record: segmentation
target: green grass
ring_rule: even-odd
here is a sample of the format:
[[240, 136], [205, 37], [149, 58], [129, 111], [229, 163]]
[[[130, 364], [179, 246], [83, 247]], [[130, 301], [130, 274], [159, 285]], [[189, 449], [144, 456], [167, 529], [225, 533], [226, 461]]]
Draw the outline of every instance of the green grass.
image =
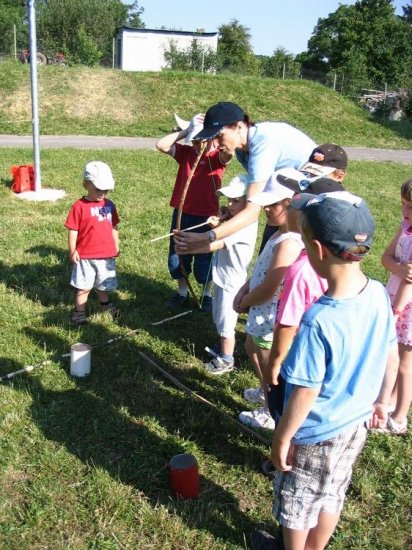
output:
[[[335, 142], [341, 145], [411, 149], [412, 126], [408, 121], [380, 123], [352, 101], [317, 83], [302, 80], [288, 81], [229, 75], [203, 75], [196, 73], [178, 73], [174, 72], [148, 73], [115, 71], [107, 69], [79, 67], [41, 66], [38, 71], [39, 79], [40, 130], [42, 134], [75, 134], [155, 137], [169, 132], [174, 122], [172, 116], [174, 111], [188, 119], [197, 112], [203, 112], [213, 103], [223, 100], [237, 101], [255, 121], [270, 120], [286, 121], [302, 129], [318, 143]], [[20, 134], [31, 133], [30, 89], [29, 66], [11, 62], [0, 64], [0, 133]]]
[[[2, 149], [0, 153], [0, 184], [2, 250], [0, 272], [1, 328], [0, 375], [53, 358], [53, 363], [0, 385], [0, 476], [0, 548], [145, 549], [248, 549], [249, 533], [256, 528], [276, 529], [270, 514], [272, 494], [270, 485], [258, 471], [269, 450], [222, 416], [178, 390], [137, 354], [142, 351], [182, 382], [235, 418], [247, 405], [241, 397], [243, 388], [256, 382], [244, 354], [240, 352], [237, 372], [218, 378], [208, 377], [202, 368], [202, 349], [216, 340], [212, 319], [195, 313], [155, 328], [151, 323], [169, 316], [164, 304], [175, 289], [167, 274], [167, 240], [149, 244], [148, 239], [168, 232], [170, 213], [168, 203], [176, 168], [173, 160], [154, 152], [50, 150], [42, 151], [43, 186], [67, 190], [68, 197], [54, 204], [19, 201], [9, 191], [11, 165], [31, 162], [30, 150]], [[63, 224], [71, 203], [82, 194], [81, 177], [83, 164], [96, 157], [111, 164], [117, 184], [112, 196], [120, 212], [121, 255], [119, 259], [120, 288], [115, 298], [123, 313], [118, 324], [98, 314], [95, 297], [90, 297], [91, 322], [86, 328], [72, 329], [68, 323], [73, 297], [68, 285], [67, 236]], [[410, 487], [412, 483], [411, 435], [405, 438], [371, 435], [356, 471], [341, 522], [330, 546], [331, 550], [364, 549], [402, 549], [411, 545]], [[386, 276], [378, 260], [400, 221], [398, 188], [410, 175], [410, 167], [387, 163], [351, 162], [347, 187], [368, 199], [379, 226], [374, 247], [364, 266], [369, 275], [384, 280]], [[171, 496], [166, 465], [173, 455], [191, 451], [198, 458], [201, 480], [200, 499], [183, 503]], [[69, 359], [58, 359], [77, 340], [93, 344], [91, 376], [84, 380], [69, 377]], [[109, 339], [139, 328], [137, 333], [108, 346], [102, 345]], [[225, 181], [240, 169], [233, 162]], [[244, 319], [240, 320], [238, 332], [243, 333]]]

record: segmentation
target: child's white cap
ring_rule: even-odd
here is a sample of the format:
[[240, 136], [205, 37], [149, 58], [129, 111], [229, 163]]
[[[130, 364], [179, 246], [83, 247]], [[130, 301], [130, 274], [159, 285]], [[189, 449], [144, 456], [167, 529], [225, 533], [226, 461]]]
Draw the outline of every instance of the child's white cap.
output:
[[197, 134], [203, 130], [203, 123], [204, 117], [201, 113], [197, 113], [191, 120], [188, 127], [188, 133], [185, 139], [184, 144], [189, 145]]
[[265, 187], [263, 191], [255, 194], [248, 198], [248, 201], [263, 207], [274, 204], [281, 201], [286, 198], [292, 198], [295, 193], [295, 191], [281, 184], [277, 181], [277, 177], [278, 173], [274, 172], [267, 182]]
[[224, 187], [217, 191], [218, 194], [223, 195], [229, 198], [239, 198], [245, 196], [247, 192], [247, 174], [240, 174], [231, 180], [228, 186]]
[[106, 163], [99, 161], [92, 161], [87, 163], [85, 167], [83, 176], [85, 180], [92, 182], [97, 189], [102, 190], [114, 190], [115, 183], [110, 167]]

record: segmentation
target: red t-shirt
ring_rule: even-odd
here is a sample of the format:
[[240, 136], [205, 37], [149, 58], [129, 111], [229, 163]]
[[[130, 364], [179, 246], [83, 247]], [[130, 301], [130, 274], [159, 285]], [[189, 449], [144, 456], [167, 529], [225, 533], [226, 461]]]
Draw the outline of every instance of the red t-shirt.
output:
[[118, 215], [114, 203], [106, 198], [100, 201], [91, 202], [83, 197], [74, 203], [70, 211], [65, 224], [67, 228], [78, 232], [76, 247], [81, 259], [97, 259], [114, 257], [118, 255], [113, 236], [113, 229], [119, 222]]
[[[222, 164], [219, 158], [219, 151], [216, 149], [210, 152], [205, 152], [199, 162], [190, 184], [183, 207], [183, 212], [187, 214], [202, 216], [207, 216], [216, 215], [218, 210], [218, 199], [216, 192], [221, 186], [221, 182], [226, 166]], [[184, 187], [188, 177], [197, 157], [197, 153], [193, 147], [176, 143], [174, 157], [179, 166], [175, 184], [170, 203], [173, 208], [178, 208]]]

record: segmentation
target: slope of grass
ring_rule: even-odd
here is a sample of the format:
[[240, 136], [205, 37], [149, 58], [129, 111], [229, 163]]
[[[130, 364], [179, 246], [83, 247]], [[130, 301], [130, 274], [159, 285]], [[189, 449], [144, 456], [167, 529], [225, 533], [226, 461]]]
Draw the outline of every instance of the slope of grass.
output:
[[[380, 124], [352, 101], [319, 84], [307, 81], [287, 81], [228, 75], [207, 75], [169, 72], [157, 73], [124, 72], [98, 68], [41, 66], [39, 70], [39, 97], [41, 134], [73, 134], [139, 136], [159, 136], [170, 131], [173, 124], [172, 114], [177, 111], [183, 118], [189, 118], [197, 112], [203, 112], [216, 101], [227, 100], [238, 102], [255, 121], [268, 120], [286, 121], [302, 129], [318, 142], [333, 142], [349, 146], [364, 146], [411, 149], [412, 126], [406, 122]], [[31, 112], [29, 66], [16, 63], [2, 63], [0, 67], [0, 133], [24, 134], [31, 132]]]
[[[170, 212], [168, 202], [176, 168], [172, 160], [154, 152], [47, 150], [42, 153], [43, 185], [67, 191], [67, 198], [54, 204], [21, 202], [9, 194], [10, 165], [31, 162], [31, 150], [2, 149], [0, 160], [0, 187], [2, 251], [0, 269], [1, 328], [0, 375], [52, 358], [52, 362], [31, 373], [0, 384], [0, 547], [10, 549], [33, 548], [178, 550], [236, 550], [249, 548], [249, 533], [259, 527], [271, 532], [276, 528], [270, 516], [272, 494], [271, 485], [258, 471], [269, 449], [238, 429], [223, 416], [187, 396], [166, 380], [137, 353], [142, 352], [234, 418], [249, 405], [242, 399], [242, 390], [257, 383], [242, 350], [244, 319], [239, 322], [237, 371], [217, 378], [206, 375], [202, 365], [203, 348], [217, 339], [211, 318], [194, 313], [157, 327], [150, 324], [170, 315], [164, 304], [175, 289], [167, 273], [167, 240], [149, 244], [148, 239], [168, 232]], [[89, 298], [90, 325], [74, 330], [67, 322], [74, 298], [68, 286], [67, 234], [63, 226], [70, 205], [82, 192], [81, 181], [82, 165], [95, 157], [110, 163], [117, 183], [112, 195], [120, 214], [121, 255], [118, 261], [120, 284], [115, 300], [122, 312], [118, 324], [99, 314], [94, 295]], [[412, 436], [398, 438], [377, 434], [368, 436], [368, 443], [355, 472], [341, 522], [330, 546], [331, 550], [364, 549], [400, 550], [410, 546], [411, 513], [409, 488], [412, 483]], [[399, 185], [410, 176], [410, 167], [387, 163], [352, 162], [346, 187], [366, 197], [376, 218], [378, 229], [373, 250], [364, 267], [367, 273], [382, 280], [387, 277], [378, 260], [400, 221]], [[183, 502], [172, 497], [166, 466], [173, 454], [192, 452], [198, 459], [202, 491], [198, 500]], [[93, 344], [91, 376], [84, 380], [69, 376], [69, 359], [60, 357], [77, 341]], [[138, 332], [111, 345], [104, 345], [108, 339], [125, 334], [130, 329]], [[225, 182], [240, 169], [234, 161], [225, 177]]]

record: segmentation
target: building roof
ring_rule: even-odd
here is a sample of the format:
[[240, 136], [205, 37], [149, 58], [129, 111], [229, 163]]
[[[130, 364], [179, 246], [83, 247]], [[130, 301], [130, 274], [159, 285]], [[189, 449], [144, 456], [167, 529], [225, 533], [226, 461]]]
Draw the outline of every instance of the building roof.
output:
[[219, 32], [207, 32], [189, 31], [167, 30], [157, 29], [137, 28], [124, 26], [117, 28], [118, 31], [122, 30], [133, 31], [141, 33], [171, 34], [186, 36], [199, 36], [211, 37], [216, 36]]

